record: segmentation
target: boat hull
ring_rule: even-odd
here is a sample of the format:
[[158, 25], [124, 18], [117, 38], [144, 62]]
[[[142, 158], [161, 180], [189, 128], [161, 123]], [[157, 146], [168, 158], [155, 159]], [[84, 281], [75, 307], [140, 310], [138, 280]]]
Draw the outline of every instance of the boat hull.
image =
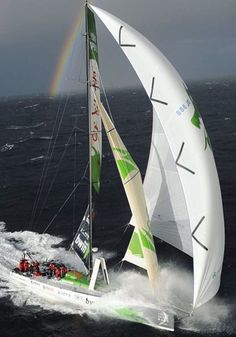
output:
[[64, 303], [65, 301], [71, 304], [78, 305], [85, 305], [83, 304], [91, 305], [97, 301], [102, 295], [102, 293], [95, 291], [90, 291], [82, 287], [76, 286], [70, 285], [72, 284], [67, 284], [61, 280], [51, 279], [46, 279], [45, 277], [41, 277], [29, 276], [12, 271], [10, 275], [12, 280], [16, 282], [18, 285], [22, 285], [26, 287], [29, 291], [33, 292], [42, 297], [46, 297], [54, 302]]
[[[10, 275], [12, 281], [18, 285], [16, 286], [22, 286], [29, 291], [54, 303], [59, 303], [63, 304], [68, 303], [77, 307], [87, 305], [91, 307], [94, 305], [94, 310], [98, 310], [94, 304], [103, 298], [101, 297], [107, 293], [94, 290], [94, 291], [81, 287], [72, 285], [62, 281], [63, 280], [50, 279], [44, 278], [46, 277], [31, 276], [12, 271]], [[174, 331], [174, 316], [167, 312], [157, 308], [152, 308], [145, 306], [123, 306], [120, 304], [114, 302], [112, 306], [105, 303], [102, 310], [102, 314], [109, 317], [120, 319], [137, 323], [150, 326], [154, 328], [171, 331]]]

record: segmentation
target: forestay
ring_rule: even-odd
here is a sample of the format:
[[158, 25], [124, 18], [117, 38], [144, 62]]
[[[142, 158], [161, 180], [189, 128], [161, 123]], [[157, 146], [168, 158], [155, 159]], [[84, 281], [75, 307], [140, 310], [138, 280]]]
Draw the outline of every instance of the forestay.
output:
[[109, 13], [94, 6], [90, 7], [104, 23], [126, 55], [140, 79], [153, 106], [154, 122], [151, 149], [144, 187], [153, 233], [194, 257], [194, 291], [193, 306], [198, 307], [213, 297], [219, 289], [224, 249], [224, 222], [221, 195], [216, 167], [209, 139], [199, 112], [186, 86], [174, 68], [156, 47], [142, 35], [128, 25]]

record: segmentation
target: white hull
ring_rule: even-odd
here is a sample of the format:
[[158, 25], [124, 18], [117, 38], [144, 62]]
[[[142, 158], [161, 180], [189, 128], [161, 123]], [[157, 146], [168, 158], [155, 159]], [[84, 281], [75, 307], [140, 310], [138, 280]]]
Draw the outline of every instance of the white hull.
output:
[[[97, 301], [107, 292], [100, 292], [95, 290], [91, 291], [82, 287], [72, 285], [62, 281], [63, 280], [49, 279], [43, 277], [23, 275], [12, 271], [10, 275], [11, 279], [16, 283], [18, 287], [22, 285], [29, 291], [54, 303], [63, 303], [61, 304], [70, 303], [71, 305], [82, 306], [87, 305], [91, 307]], [[130, 321], [150, 326], [159, 329], [171, 331], [174, 331], [174, 316], [157, 308], [128, 306], [117, 306], [114, 302], [114, 306], [110, 307], [105, 306], [103, 313], [107, 316]]]
[[71, 304], [80, 305], [86, 304], [90, 305], [97, 301], [101, 297], [102, 293], [97, 291], [91, 291], [87, 290], [82, 287], [72, 285], [67, 283], [60, 280], [52, 279], [48, 279], [44, 277], [33, 276], [31, 277], [19, 274], [13, 271], [10, 275], [12, 280], [16, 281], [17, 285], [21, 284], [26, 287], [29, 291], [33, 292], [42, 297], [45, 297], [55, 302], [59, 302], [64, 303], [65, 301]]

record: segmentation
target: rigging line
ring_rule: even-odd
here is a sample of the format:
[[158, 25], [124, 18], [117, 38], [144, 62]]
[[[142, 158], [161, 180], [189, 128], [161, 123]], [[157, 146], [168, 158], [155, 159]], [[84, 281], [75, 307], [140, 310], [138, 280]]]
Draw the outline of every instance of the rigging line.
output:
[[[32, 212], [30, 222], [30, 226], [32, 226], [35, 214], [37, 201], [38, 200], [39, 192], [41, 188], [41, 184], [43, 179], [45, 170], [47, 164], [47, 160], [46, 162], [45, 160], [43, 168], [41, 175], [39, 184], [36, 197], [34, 203]], [[53, 126], [53, 130], [51, 136], [47, 151], [46, 155], [46, 159], [48, 157], [50, 150], [54, 133], [55, 127], [57, 122], [58, 116], [60, 110], [61, 102], [58, 108], [56, 118]]]
[[102, 78], [101, 77], [100, 72], [99, 70], [100, 82], [102, 86], [102, 89], [105, 99], [109, 114], [114, 125], [114, 121], [113, 117], [109, 103], [106, 92], [105, 88], [103, 84]]
[[47, 161], [47, 165], [45, 166], [45, 170], [42, 181], [39, 191], [38, 198], [36, 203], [34, 215], [33, 220], [34, 221], [39, 203], [40, 199], [46, 179], [47, 175], [50, 165], [54, 152], [55, 147], [58, 137], [59, 132], [62, 122], [66, 109], [69, 100], [69, 96], [67, 95], [65, 104], [64, 105], [60, 120], [58, 126], [56, 130], [56, 134], [52, 147], [51, 152]]
[[68, 77], [68, 80], [71, 82], [73, 82], [77, 84], [82, 85], [84, 86], [86, 83], [86, 81], [85, 80], [81, 80], [76, 78]]
[[[65, 103], [63, 111], [58, 127], [56, 137], [54, 141], [53, 146], [49, 160], [45, 176], [46, 177], [47, 172], [49, 168], [49, 165], [52, 158], [59, 132], [66, 108], [67, 105], [69, 100], [69, 95], [67, 95], [66, 103]], [[51, 190], [57, 174], [59, 169], [59, 167], [58, 168], [53, 180], [50, 185], [48, 193], [46, 199], [46, 201]], [[42, 186], [36, 205], [34, 214], [34, 218], [39, 202], [40, 196], [42, 192], [43, 184], [44, 186], [45, 178]], [[66, 147], [65, 149], [59, 163], [59, 166], [60, 166], [62, 160], [65, 154], [66, 150]], [[44, 202], [39, 215], [38, 218], [38, 220], [42, 212], [42, 210], [46, 202], [45, 200]], [[82, 62], [81, 62], [79, 74], [80, 74], [79, 77], [81, 76], [82, 70]], [[83, 45], [80, 50], [80, 54], [85, 55], [83, 54], [82, 53], [84, 50], [84, 45]], [[75, 48], [73, 48], [72, 56], [76, 55], [75, 54]], [[72, 135], [69, 138], [68, 142], [69, 142]], [[83, 57], [83, 61], [84, 63], [84, 59]], [[60, 108], [59, 106], [59, 110], [60, 112]], [[82, 10], [80, 13], [81, 14]], [[54, 128], [53, 131], [54, 133]]]
[[[41, 215], [44, 207], [48, 199], [49, 195], [51, 191], [55, 181], [61, 165], [63, 159], [65, 155], [68, 148], [69, 147], [65, 145], [64, 151], [63, 152], [58, 163], [58, 165], [55, 173], [54, 176], [51, 181], [49, 188], [47, 192], [47, 194], [44, 200], [42, 205], [38, 216], [36, 220], [35, 218], [35, 223], [40, 221], [39, 220]], [[69, 143], [72, 137], [74, 131], [74, 127], [68, 139], [66, 144], [70, 144]]]
[[[73, 183], [73, 187], [77, 186], [76, 185], [76, 180], [77, 174], [76, 176], [77, 166], [77, 160], [76, 162], [77, 154], [77, 149], [76, 145], [77, 141], [77, 131], [75, 127], [74, 134], [74, 146], [75, 144], [74, 151], [74, 172]], [[73, 198], [73, 220], [72, 231], [73, 237], [75, 233], [76, 219], [76, 193], [74, 193]], [[77, 120], [76, 119], [75, 122], [75, 126], [77, 122]]]
[[129, 227], [129, 224], [125, 224], [127, 225], [123, 225], [121, 228], [125, 227], [124, 228], [124, 229], [120, 237], [115, 243], [113, 247], [114, 248], [118, 247], [123, 240], [123, 238]]
[[82, 44], [80, 54], [82, 54], [78, 56], [80, 57], [82, 55], [81, 59], [83, 60], [80, 63], [79, 76], [78, 76], [80, 84], [86, 84], [86, 80], [84, 78], [82, 82], [82, 70], [86, 69], [85, 68], [85, 42], [86, 41], [82, 40]]
[[45, 172], [48, 164], [47, 159], [48, 158], [51, 151], [52, 142], [54, 137], [54, 133], [56, 129], [57, 121], [58, 123], [59, 114], [61, 109], [62, 103], [62, 101], [61, 100], [57, 111], [57, 112], [55, 121], [53, 127], [52, 135], [50, 140], [46, 155], [46, 160], [43, 167], [42, 173], [40, 179], [39, 185], [33, 208], [31, 220], [31, 227], [33, 224], [34, 220], [38, 204], [41, 192], [41, 189], [44, 182], [45, 176]]
[[[84, 177], [84, 175], [83, 175], [79, 182], [76, 185], [72, 190], [64, 202], [60, 207], [56, 214], [53, 217], [43, 232], [43, 234], [47, 231], [56, 218], [64, 207], [71, 197], [75, 192], [81, 183]], [[87, 171], [87, 167], [86, 165], [86, 169]]]
[[[115, 228], [108, 230], [111, 232], [118, 232], [122, 231], [122, 235], [126, 232], [129, 227], [130, 229], [130, 225], [131, 226], [128, 222], [128, 224], [122, 225], [119, 227], [118, 226]], [[133, 227], [133, 226], [131, 227], [132, 229]]]
[[[33, 207], [29, 224], [29, 226], [30, 228], [33, 224], [34, 219], [37, 207], [39, 195], [45, 171], [47, 164], [47, 159], [44, 163], [43, 169], [41, 175], [39, 184], [36, 196]], [[52, 132], [46, 155], [46, 159], [48, 158], [52, 143], [54, 134], [59, 116], [62, 104], [62, 100], [61, 99], [57, 110], [56, 117], [54, 123]]]
[[[86, 80], [82, 78], [82, 70], [84, 69], [85, 59], [85, 45], [84, 40], [80, 41], [79, 38], [77, 38], [73, 46], [73, 48], [71, 56], [72, 61], [70, 65], [69, 63], [68, 76], [64, 79], [68, 80], [67, 79], [71, 82], [73, 82], [74, 80], [75, 83], [84, 85], [86, 84]], [[81, 62], [79, 62], [79, 66], [78, 77], [76, 74], [73, 78], [74, 71], [75, 72], [73, 68], [74, 68], [74, 60], [81, 60]], [[82, 20], [80, 23], [80, 25], [81, 26], [81, 25]], [[80, 32], [81, 31], [81, 27], [80, 28]], [[77, 57], [76, 55], [77, 53]]]
[[118, 262], [115, 266], [118, 266], [116, 265], [120, 264], [118, 271], [119, 272], [120, 272], [123, 266], [124, 262], [124, 260], [122, 260]]
[[[64, 103], [64, 105], [62, 113], [58, 126], [56, 130], [56, 134], [52, 147], [48, 152], [49, 157], [45, 166], [44, 165], [45, 170], [42, 175], [42, 180], [38, 195], [38, 198], [35, 207], [34, 215], [33, 220], [34, 221], [38, 207], [40, 199], [46, 179], [48, 171], [50, 166], [51, 160], [53, 156], [55, 147], [57, 140], [59, 132], [62, 122], [65, 112], [68, 103], [69, 97], [67, 94], [65, 105]], [[49, 155], [50, 150], [51, 152]], [[59, 117], [59, 114], [58, 115]]]

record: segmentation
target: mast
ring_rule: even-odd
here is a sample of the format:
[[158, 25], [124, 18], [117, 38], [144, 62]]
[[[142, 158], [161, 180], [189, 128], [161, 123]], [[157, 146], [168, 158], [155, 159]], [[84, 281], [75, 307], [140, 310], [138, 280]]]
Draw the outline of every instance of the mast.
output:
[[85, 19], [86, 51], [86, 71], [87, 93], [87, 104], [88, 118], [88, 122], [89, 150], [89, 192], [88, 190], [89, 198], [89, 238], [90, 242], [89, 243], [89, 274], [91, 278], [91, 276], [93, 268], [92, 247], [92, 193], [92, 158], [91, 153], [92, 149], [91, 138], [91, 125], [90, 104], [89, 94], [90, 90], [90, 70], [89, 49], [89, 38], [88, 17], [88, 0], [86, 0], [85, 5]]

